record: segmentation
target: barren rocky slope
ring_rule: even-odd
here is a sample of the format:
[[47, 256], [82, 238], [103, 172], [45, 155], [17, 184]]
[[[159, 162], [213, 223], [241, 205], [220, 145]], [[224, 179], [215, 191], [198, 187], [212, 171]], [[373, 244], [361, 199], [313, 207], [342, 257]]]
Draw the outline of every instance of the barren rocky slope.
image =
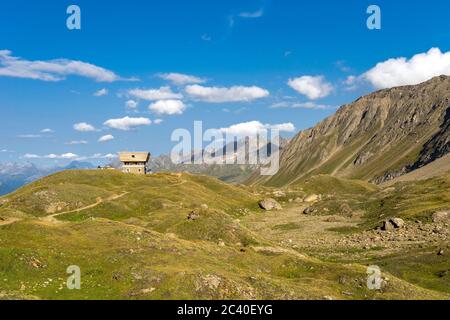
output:
[[249, 183], [264, 183], [268, 185], [280, 186], [292, 183], [317, 174], [325, 174], [380, 183], [390, 180], [419, 168], [447, 154], [450, 149], [450, 76], [440, 76], [418, 85], [393, 88], [379, 91], [363, 97], [351, 104], [344, 105], [332, 116], [326, 119], [313, 128], [300, 132], [288, 145], [282, 153], [279, 174], [265, 178], [256, 173], [249, 179]]

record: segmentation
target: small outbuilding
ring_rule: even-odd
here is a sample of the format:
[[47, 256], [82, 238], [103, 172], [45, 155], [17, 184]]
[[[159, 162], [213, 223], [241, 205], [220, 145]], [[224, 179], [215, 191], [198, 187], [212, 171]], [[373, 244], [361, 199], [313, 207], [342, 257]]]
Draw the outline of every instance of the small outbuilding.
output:
[[147, 174], [146, 166], [150, 159], [150, 152], [119, 152], [119, 159], [122, 163], [122, 172], [127, 173], [145, 175]]

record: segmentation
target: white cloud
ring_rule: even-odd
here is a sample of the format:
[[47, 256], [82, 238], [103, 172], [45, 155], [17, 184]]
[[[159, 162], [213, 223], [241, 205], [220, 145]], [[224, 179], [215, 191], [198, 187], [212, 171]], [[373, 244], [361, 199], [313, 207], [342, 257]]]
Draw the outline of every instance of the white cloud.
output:
[[107, 89], [106, 88], [102, 88], [104, 89], [101, 89], [94, 93], [94, 96], [99, 97], [107, 95], [109, 93]]
[[186, 108], [186, 106], [182, 101], [178, 100], [161, 100], [154, 103], [150, 104], [149, 109], [151, 111], [154, 113], [161, 115], [165, 114], [168, 115], [173, 115], [182, 114]]
[[42, 138], [42, 135], [38, 134], [21, 134], [23, 135], [18, 135], [19, 138], [29, 139], [33, 139]]
[[133, 89], [128, 91], [129, 95], [138, 99], [146, 100], [151, 101], [161, 100], [176, 99], [181, 99], [183, 98], [182, 94], [176, 93], [173, 92], [170, 87], [166, 86], [158, 89]]
[[22, 157], [28, 159], [42, 159], [63, 160], [76, 160], [81, 161], [95, 159], [111, 159], [116, 158], [119, 156], [116, 154], [111, 154], [113, 153], [105, 154], [97, 153], [92, 155], [86, 156], [80, 156], [76, 154], [72, 153], [56, 154], [52, 153], [53, 154], [44, 155], [30, 154], [26, 154]]
[[186, 87], [186, 91], [193, 99], [213, 103], [238, 102], [249, 102], [257, 99], [262, 98], [269, 96], [269, 91], [259, 87], [255, 86], [248, 87], [240, 86], [234, 86], [229, 88], [221, 87], [206, 87], [198, 85], [192, 85]]
[[157, 119], [153, 121], [155, 125], [156, 124], [157, 125], [162, 123], [164, 121], [161, 119]]
[[291, 123], [276, 124], [274, 125], [268, 124], [264, 124], [258, 121], [251, 121], [249, 122], [241, 123], [233, 125], [227, 128], [223, 128], [219, 129], [224, 133], [236, 136], [253, 136], [259, 133], [264, 133], [268, 130], [273, 129], [278, 130], [284, 132], [295, 132], [295, 126]]
[[115, 139], [113, 135], [105, 135], [101, 137], [100, 137], [98, 141], [99, 142], [104, 142], [111, 141]]
[[67, 76], [75, 75], [92, 79], [98, 82], [112, 82], [120, 80], [120, 77], [111, 71], [86, 62], [64, 59], [59, 59], [44, 61], [32, 61], [12, 56], [12, 52], [8, 50], [0, 50], [0, 76], [32, 79], [46, 81], [60, 81], [65, 80]]
[[44, 128], [46, 129], [43, 129], [39, 132], [44, 133], [54, 133], [54, 130], [53, 130], [49, 128]]
[[31, 159], [74, 159], [78, 157], [79, 156], [73, 153], [65, 153], [63, 154], [50, 154], [42, 156], [41, 156], [34, 154], [26, 154], [25, 153], [24, 158]]
[[41, 157], [35, 154], [26, 154], [25, 153], [24, 158], [29, 159], [36, 159]]
[[284, 101], [282, 102], [276, 103], [270, 106], [270, 108], [275, 109], [287, 108], [298, 109], [308, 109], [321, 110], [332, 109], [335, 107], [328, 105], [322, 104], [318, 104], [314, 102], [310, 101], [301, 103], [295, 102], [293, 103]]
[[417, 54], [408, 60], [406, 57], [393, 58], [379, 63], [374, 67], [362, 75], [361, 78], [369, 81], [375, 88], [382, 89], [405, 85], [414, 85], [428, 80], [436, 76], [443, 75], [450, 75], [450, 51], [443, 54], [439, 48], [433, 48], [428, 51], [429, 52]]
[[122, 118], [118, 119], [112, 119], [108, 120], [103, 124], [111, 128], [124, 131], [128, 131], [138, 126], [150, 125], [151, 124], [151, 120], [147, 118], [139, 117], [141, 118], [131, 118], [127, 116], [127, 117]]
[[308, 97], [309, 99], [314, 100], [328, 96], [333, 90], [333, 86], [325, 80], [324, 76], [303, 76], [293, 79], [289, 79], [288, 84], [289, 86], [298, 92]]
[[77, 145], [88, 144], [88, 141], [82, 140], [76, 140], [72, 141], [65, 143], [65, 145]]
[[295, 130], [295, 126], [291, 123], [282, 123], [284, 124], [266, 125], [267, 127], [268, 125], [268, 129], [277, 130], [278, 130], [281, 132], [294, 132]]
[[239, 17], [244, 18], [257, 18], [262, 17], [264, 13], [263, 9], [260, 9], [260, 10], [253, 12], [241, 12], [239, 15]]
[[206, 80], [205, 79], [190, 75], [178, 73], [165, 73], [157, 75], [161, 78], [170, 81], [174, 84], [180, 86], [190, 84], [200, 84], [206, 82]]
[[89, 132], [96, 131], [95, 127], [87, 123], [83, 122], [81, 123], [74, 124], [73, 128], [77, 131], [84, 132]]
[[55, 159], [71, 159], [79, 157], [76, 154], [72, 153], [66, 153], [64, 154], [59, 154], [61, 155], [56, 154], [52, 154], [45, 156], [46, 158]]
[[136, 101], [132, 100], [127, 100], [125, 104], [128, 109], [136, 109], [138, 105], [138, 103]]

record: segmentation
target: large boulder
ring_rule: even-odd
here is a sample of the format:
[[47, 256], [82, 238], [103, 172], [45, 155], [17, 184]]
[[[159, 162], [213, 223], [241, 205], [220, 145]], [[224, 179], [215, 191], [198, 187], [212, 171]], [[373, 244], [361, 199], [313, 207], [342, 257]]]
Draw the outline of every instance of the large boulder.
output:
[[450, 211], [441, 211], [439, 212], [435, 212], [432, 216], [432, 220], [434, 223], [441, 222], [445, 222], [450, 221]]
[[381, 225], [381, 229], [384, 231], [390, 231], [396, 229], [400, 229], [404, 227], [405, 225], [405, 223], [403, 219], [399, 218], [393, 218], [389, 219], [382, 221]]
[[263, 209], [267, 211], [276, 210], [282, 210], [282, 206], [275, 200], [271, 198], [267, 198], [265, 199], [258, 202], [260, 203], [258, 203], [261, 209]]
[[320, 200], [320, 196], [316, 194], [312, 194], [304, 198], [304, 202], [311, 203], [316, 202]]

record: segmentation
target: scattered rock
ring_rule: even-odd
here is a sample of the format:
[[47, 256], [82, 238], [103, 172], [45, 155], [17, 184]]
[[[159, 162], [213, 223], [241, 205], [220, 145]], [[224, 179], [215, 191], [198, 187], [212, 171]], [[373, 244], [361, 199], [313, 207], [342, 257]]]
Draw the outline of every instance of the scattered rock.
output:
[[145, 288], [147, 289], [143, 289], [140, 291], [144, 294], [148, 294], [156, 290], [155, 288]]
[[340, 222], [345, 218], [335, 216], [332, 216], [328, 217], [325, 221], [325, 222], [329, 222], [331, 223], [336, 222]]
[[434, 223], [450, 221], [450, 212], [446, 211], [442, 211], [438, 212], [435, 212], [432, 216], [432, 220]]
[[275, 200], [271, 198], [267, 198], [265, 199], [258, 202], [260, 203], [258, 203], [261, 209], [263, 209], [267, 211], [276, 210], [282, 210], [282, 206]]
[[194, 210], [192, 211], [188, 214], [187, 219], [191, 221], [194, 221], [200, 218], [200, 213], [199, 215], [198, 211]]
[[318, 211], [317, 209], [311, 206], [312, 207], [309, 207], [303, 210], [303, 214], [308, 215], [317, 213]]
[[350, 216], [350, 218], [353, 214], [353, 212], [351, 208], [347, 203], [343, 203], [340, 207], [340, 214], [344, 216]]
[[444, 250], [442, 249], [440, 249], [437, 255], [440, 256], [444, 255]]
[[320, 196], [316, 194], [312, 194], [304, 198], [304, 202], [313, 203], [311, 202], [316, 202], [320, 200]]
[[390, 221], [394, 226], [396, 228], [403, 228], [405, 225], [405, 223], [403, 219], [399, 218], [394, 218], [390, 219]]
[[204, 210], [210, 209], [209, 208], [207, 204], [206, 204], [201, 204], [200, 208]]
[[303, 201], [303, 199], [299, 197], [297, 197], [294, 201], [297, 203], [302, 203]]
[[446, 276], [450, 275], [450, 269], [448, 270], [446, 270], [438, 272], [435, 274], [439, 277], [442, 278]]
[[37, 258], [33, 257], [32, 257], [29, 262], [29, 265], [34, 268], [39, 269], [44, 267], [44, 266], [41, 261], [40, 262]]
[[273, 194], [275, 197], [285, 197], [286, 195], [286, 193], [282, 191], [278, 190], [276, 191], [274, 191]]

